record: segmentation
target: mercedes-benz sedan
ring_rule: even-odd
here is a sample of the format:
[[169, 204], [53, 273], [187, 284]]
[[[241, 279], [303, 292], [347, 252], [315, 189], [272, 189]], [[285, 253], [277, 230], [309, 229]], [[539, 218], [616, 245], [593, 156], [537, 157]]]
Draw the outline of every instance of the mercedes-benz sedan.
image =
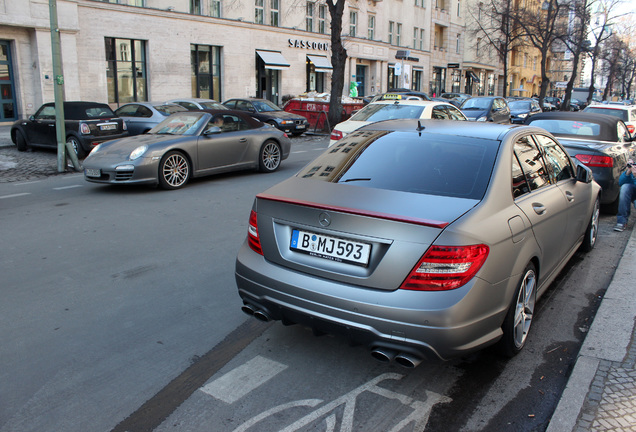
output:
[[424, 358], [446, 359], [499, 343], [503, 353], [511, 357], [525, 347], [538, 300], [577, 249], [591, 250], [597, 239], [600, 188], [592, 179], [590, 169], [572, 159], [554, 137], [541, 128], [453, 121], [398, 120], [373, 123], [348, 135], [292, 177], [256, 196], [250, 215], [247, 237], [237, 256], [235, 275], [244, 311], [259, 319], [306, 324], [318, 332], [339, 333], [368, 347], [375, 358], [413, 368]]

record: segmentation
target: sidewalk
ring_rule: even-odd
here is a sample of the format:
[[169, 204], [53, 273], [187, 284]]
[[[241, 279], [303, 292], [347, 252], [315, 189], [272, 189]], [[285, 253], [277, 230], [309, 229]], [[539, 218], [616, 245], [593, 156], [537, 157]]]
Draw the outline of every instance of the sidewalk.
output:
[[632, 230], [631, 235], [618, 266], [580, 351], [577, 361], [546, 432], [575, 432], [636, 431], [636, 335], [634, 323], [636, 313], [636, 230]]

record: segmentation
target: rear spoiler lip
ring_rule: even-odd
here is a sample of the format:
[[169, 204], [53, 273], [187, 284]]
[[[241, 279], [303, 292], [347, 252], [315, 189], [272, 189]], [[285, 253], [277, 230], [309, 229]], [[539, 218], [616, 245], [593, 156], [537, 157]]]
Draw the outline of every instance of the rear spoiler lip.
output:
[[258, 199], [268, 200], [296, 205], [301, 205], [318, 209], [335, 211], [362, 216], [366, 216], [394, 221], [407, 223], [443, 229], [449, 225], [449, 222], [438, 221], [429, 219], [424, 219], [397, 215], [393, 214], [336, 206], [322, 204], [309, 201], [283, 197], [260, 192], [256, 197]]

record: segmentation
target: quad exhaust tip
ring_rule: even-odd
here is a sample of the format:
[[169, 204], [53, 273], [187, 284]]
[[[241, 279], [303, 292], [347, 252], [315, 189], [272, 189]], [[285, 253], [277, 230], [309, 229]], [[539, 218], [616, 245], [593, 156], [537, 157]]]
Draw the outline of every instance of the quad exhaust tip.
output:
[[260, 321], [267, 322], [271, 320], [271, 318], [267, 312], [254, 306], [250, 304], [246, 303], [241, 308], [242, 311], [248, 315], [252, 316]]
[[376, 348], [371, 351], [371, 355], [377, 360], [384, 363], [389, 363], [394, 361], [401, 366], [411, 369], [416, 367], [423, 361], [420, 357], [410, 354], [402, 352], [399, 353], [393, 350], [385, 348]]

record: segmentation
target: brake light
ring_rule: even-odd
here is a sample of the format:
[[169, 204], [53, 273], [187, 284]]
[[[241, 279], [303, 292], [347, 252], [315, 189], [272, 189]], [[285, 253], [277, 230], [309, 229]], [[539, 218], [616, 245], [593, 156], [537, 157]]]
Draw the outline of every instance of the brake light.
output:
[[489, 253], [489, 247], [485, 244], [466, 246], [431, 246], [399, 288], [408, 290], [433, 291], [452, 290], [460, 287], [467, 283], [481, 268]]
[[336, 129], [335, 129], [331, 132], [330, 139], [333, 140], [338, 140], [342, 139], [344, 135], [343, 134], [342, 132]]
[[258, 233], [257, 218], [257, 214], [253, 209], [250, 214], [248, 230], [248, 241], [250, 248], [258, 254], [263, 255], [259, 237]]
[[90, 129], [88, 125], [89, 124], [84, 123], [80, 123], [80, 132], [83, 134], [90, 134]]
[[608, 156], [595, 155], [583, 154], [579, 154], [574, 157], [585, 165], [589, 167], [613, 167], [613, 159]]
[[626, 125], [630, 134], [634, 134], [634, 132], [636, 129], [636, 127], [633, 125]]

